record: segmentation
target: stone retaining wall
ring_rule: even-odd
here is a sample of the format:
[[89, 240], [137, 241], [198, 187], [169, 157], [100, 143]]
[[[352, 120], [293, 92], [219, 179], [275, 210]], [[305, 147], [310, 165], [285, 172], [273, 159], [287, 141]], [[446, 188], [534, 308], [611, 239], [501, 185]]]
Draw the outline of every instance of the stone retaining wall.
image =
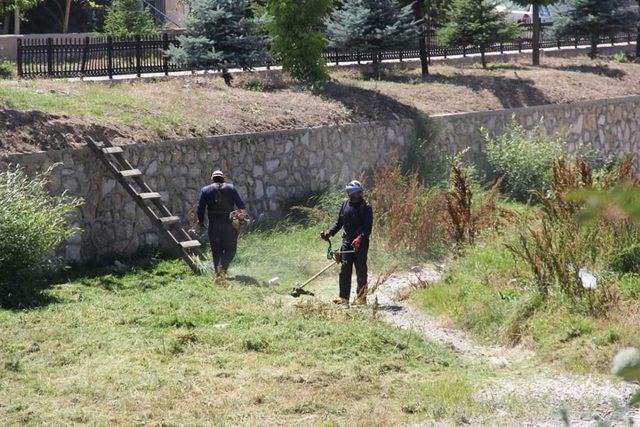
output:
[[[192, 216], [200, 188], [208, 183], [212, 170], [219, 168], [226, 171], [245, 199], [254, 218], [274, 218], [280, 216], [287, 202], [332, 187], [337, 188], [371, 168], [395, 156], [405, 156], [407, 143], [414, 139], [413, 120], [355, 124], [252, 134], [232, 135], [175, 142], [129, 145], [125, 149], [126, 158], [145, 174], [145, 179], [152, 189], [161, 193], [173, 213], [188, 220]], [[31, 173], [39, 172], [58, 162], [63, 164], [53, 172], [51, 190], [57, 195], [66, 190], [72, 195], [81, 197], [86, 201], [72, 221], [84, 231], [70, 239], [60, 254], [67, 262], [93, 262], [114, 254], [130, 254], [146, 247], [161, 245], [155, 229], [130, 197], [110, 175], [91, 151], [86, 148], [13, 155], [0, 159], [0, 164], [21, 164]]]
[[567, 151], [572, 152], [582, 145], [593, 149], [603, 158], [615, 158], [634, 153], [640, 153], [640, 96], [633, 96], [567, 104], [549, 105], [505, 110], [432, 116], [432, 123], [439, 131], [440, 137], [437, 143], [439, 150], [449, 153], [454, 153], [469, 147], [470, 158], [481, 165], [485, 165], [484, 146], [481, 129], [485, 129], [492, 135], [499, 135], [512, 120], [516, 120], [529, 128], [541, 123], [549, 135], [563, 136], [567, 143]]
[[[405, 159], [409, 143], [415, 139], [416, 131], [412, 119], [386, 122], [366, 123], [295, 130], [224, 136], [176, 142], [130, 145], [126, 147], [126, 155], [132, 164], [143, 171], [149, 185], [163, 195], [173, 213], [188, 220], [192, 216], [199, 189], [208, 182], [212, 169], [219, 168], [226, 170], [246, 200], [254, 218], [275, 218], [281, 215], [287, 202], [327, 188], [337, 188], [371, 168], [395, 157]], [[53, 174], [52, 191], [58, 194], [64, 191], [85, 198], [85, 204], [77, 213], [73, 222], [85, 231], [69, 239], [61, 254], [66, 261], [97, 261], [112, 254], [130, 254], [145, 247], [161, 245], [156, 232], [144, 215], [87, 148], [10, 156], [0, 159], [0, 164], [21, 164], [31, 172], [41, 171], [58, 162], [63, 163]], [[484, 165], [482, 128], [495, 135], [501, 133], [513, 118], [530, 127], [541, 122], [549, 134], [566, 136], [568, 150], [572, 151], [582, 144], [592, 147], [603, 157], [617, 157], [640, 152], [640, 96], [508, 110], [433, 116], [430, 124], [440, 130], [438, 140], [432, 142], [438, 151], [452, 154], [468, 147], [471, 159]]]

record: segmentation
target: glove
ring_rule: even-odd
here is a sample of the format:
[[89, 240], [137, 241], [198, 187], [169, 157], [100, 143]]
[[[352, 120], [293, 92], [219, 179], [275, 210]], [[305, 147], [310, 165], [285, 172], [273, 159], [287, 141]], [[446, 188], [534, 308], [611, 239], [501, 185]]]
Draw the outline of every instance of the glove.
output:
[[328, 230], [320, 233], [320, 237], [324, 240], [329, 240], [332, 235], [330, 231]]
[[334, 259], [337, 264], [341, 264], [343, 259], [343, 255], [340, 253], [335, 253], [334, 255]]
[[359, 250], [362, 244], [362, 240], [361, 236], [358, 236], [357, 238], [353, 240], [352, 245], [352, 246], [356, 251]]

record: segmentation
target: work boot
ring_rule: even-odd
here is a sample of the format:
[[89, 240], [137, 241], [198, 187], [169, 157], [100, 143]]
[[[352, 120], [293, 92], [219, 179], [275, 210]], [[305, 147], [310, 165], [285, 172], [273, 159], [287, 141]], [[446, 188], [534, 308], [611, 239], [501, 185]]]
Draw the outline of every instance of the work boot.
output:
[[220, 267], [216, 270], [216, 276], [214, 280], [214, 284], [219, 285], [225, 283], [226, 279], [226, 271]]
[[359, 291], [353, 303], [355, 305], [367, 305], [367, 303], [368, 285], [364, 285]]
[[362, 306], [363, 306], [367, 305], [367, 301], [366, 294], [362, 294], [364, 295], [357, 296], [354, 300], [353, 305]]
[[349, 300], [345, 298], [336, 298], [338, 299], [334, 299], [333, 302], [334, 304], [341, 305], [347, 308], [349, 307]]

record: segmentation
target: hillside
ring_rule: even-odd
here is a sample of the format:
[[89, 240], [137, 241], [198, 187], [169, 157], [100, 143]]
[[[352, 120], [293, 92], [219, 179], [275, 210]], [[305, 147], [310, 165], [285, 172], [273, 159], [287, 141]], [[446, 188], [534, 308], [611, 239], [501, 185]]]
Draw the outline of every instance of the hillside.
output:
[[325, 125], [329, 124], [412, 117], [415, 108], [430, 114], [489, 110], [640, 94], [640, 64], [619, 63], [612, 60], [545, 58], [542, 68], [529, 67], [526, 61], [491, 64], [489, 72], [477, 67], [462, 68], [439, 64], [433, 65], [428, 82], [420, 82], [418, 70], [390, 64], [379, 81], [370, 79], [361, 69], [345, 68], [332, 70], [333, 81], [321, 91], [315, 93], [283, 77], [278, 71], [238, 75], [231, 89], [216, 76], [206, 76], [111, 83], [85, 83], [50, 80], [5, 81], [0, 83], [0, 153], [28, 152], [82, 145], [82, 135], [114, 138], [119, 143], [141, 142]]

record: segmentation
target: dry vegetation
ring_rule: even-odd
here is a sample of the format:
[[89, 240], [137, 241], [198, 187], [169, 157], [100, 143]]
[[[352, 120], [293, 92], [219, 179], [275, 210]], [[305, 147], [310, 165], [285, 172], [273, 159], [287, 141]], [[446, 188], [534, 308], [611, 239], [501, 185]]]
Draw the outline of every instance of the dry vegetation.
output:
[[412, 117], [417, 109], [429, 114], [487, 110], [640, 94], [640, 64], [619, 64], [611, 60], [592, 61], [586, 58], [546, 58], [541, 68], [530, 67], [525, 61], [492, 64], [487, 72], [476, 66], [433, 65], [428, 82], [419, 81], [419, 71], [412, 66], [388, 65], [381, 81], [368, 79], [365, 68], [343, 68], [332, 70], [332, 82], [320, 93], [313, 93], [285, 78], [278, 72], [247, 74], [236, 77], [235, 88], [227, 88], [219, 77], [205, 76], [113, 83], [78, 83], [55, 80], [2, 81], [0, 87], [0, 153], [43, 150], [80, 144], [82, 134], [120, 138], [120, 142], [148, 142], [159, 140], [323, 125], [327, 124]]

